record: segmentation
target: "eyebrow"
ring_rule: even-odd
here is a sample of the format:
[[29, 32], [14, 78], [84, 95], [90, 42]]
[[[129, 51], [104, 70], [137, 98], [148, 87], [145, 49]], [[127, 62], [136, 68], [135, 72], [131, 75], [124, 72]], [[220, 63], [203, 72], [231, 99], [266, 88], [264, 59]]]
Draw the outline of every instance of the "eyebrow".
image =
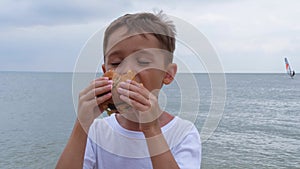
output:
[[121, 51], [119, 50], [115, 50], [117, 51], [114, 51], [111, 53], [108, 52], [104, 57], [105, 60], [108, 60], [109, 59], [108, 56], [116, 56], [121, 54]]
[[[137, 52], [141, 54], [151, 54], [153, 53], [147, 50], [144, 49], [146, 48], [141, 48], [143, 49], [137, 49], [132, 51], [132, 53], [136, 53]], [[117, 50], [110, 53], [109, 51], [105, 56], [105, 58], [109, 56], [117, 56], [123, 53], [122, 52], [121, 50]]]
[[137, 52], [143, 54], [149, 54], [153, 53], [144, 49], [139, 49], [134, 51], [133, 52], [133, 53]]
[[122, 52], [119, 50], [117, 50], [110, 53], [109, 51], [106, 55], [105, 53], [105, 56], [118, 55]]

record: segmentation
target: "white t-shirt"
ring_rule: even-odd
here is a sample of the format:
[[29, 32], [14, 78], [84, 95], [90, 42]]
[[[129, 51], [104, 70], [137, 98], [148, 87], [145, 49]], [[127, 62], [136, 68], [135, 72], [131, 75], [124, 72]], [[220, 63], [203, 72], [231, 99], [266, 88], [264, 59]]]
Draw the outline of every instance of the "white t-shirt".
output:
[[[152, 169], [151, 159], [150, 158], [146, 141], [143, 133], [142, 132], [127, 130], [120, 125], [116, 119], [115, 115], [112, 115], [103, 119], [96, 119], [91, 126], [89, 130], [89, 136], [87, 142], [84, 159], [84, 169], [98, 168], [99, 169]], [[176, 117], [161, 128], [162, 132], [177, 163], [181, 169], [199, 169], [201, 162], [201, 143], [198, 131], [192, 122]]]

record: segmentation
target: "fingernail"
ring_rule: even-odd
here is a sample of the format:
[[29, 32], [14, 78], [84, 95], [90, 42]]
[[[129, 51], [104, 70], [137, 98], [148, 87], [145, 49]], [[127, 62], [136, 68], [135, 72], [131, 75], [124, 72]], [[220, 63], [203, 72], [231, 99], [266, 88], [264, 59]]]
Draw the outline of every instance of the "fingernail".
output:
[[108, 80], [108, 83], [111, 84], [114, 82], [112, 80]]
[[125, 84], [125, 82], [120, 82], [119, 84], [120, 86], [124, 86]]
[[120, 88], [118, 88], [117, 91], [119, 95], [124, 95], [126, 92], [125, 93], [124, 89]]

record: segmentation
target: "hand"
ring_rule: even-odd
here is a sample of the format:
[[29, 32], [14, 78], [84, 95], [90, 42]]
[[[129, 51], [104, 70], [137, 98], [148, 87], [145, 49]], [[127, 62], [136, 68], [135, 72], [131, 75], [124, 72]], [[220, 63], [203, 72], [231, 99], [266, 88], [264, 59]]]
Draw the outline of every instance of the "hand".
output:
[[[109, 81], [107, 77], [101, 77], [91, 82], [89, 86], [80, 92], [79, 96], [78, 111], [77, 113], [78, 119], [82, 126], [85, 131], [87, 131], [94, 120], [96, 118], [105, 110], [100, 109], [99, 106], [101, 104], [107, 100], [111, 98], [112, 94], [108, 91], [111, 91], [112, 86], [112, 82], [110, 79]], [[108, 94], [103, 94], [106, 93]], [[103, 96], [98, 96], [101, 95]]]
[[[140, 130], [145, 133], [146, 132], [151, 131], [151, 132], [155, 130], [160, 132], [160, 127], [158, 121], [159, 116], [162, 114], [162, 110], [160, 110], [160, 108], [158, 104], [157, 95], [148, 91], [143, 85], [138, 83], [139, 82], [127, 80], [126, 82], [121, 82], [118, 89], [118, 93], [120, 94], [120, 99], [129, 105], [133, 108], [133, 109], [129, 111], [133, 111], [136, 119], [128, 119], [139, 123]], [[131, 118], [131, 115], [127, 116], [126, 113], [124, 115], [130, 118]]]

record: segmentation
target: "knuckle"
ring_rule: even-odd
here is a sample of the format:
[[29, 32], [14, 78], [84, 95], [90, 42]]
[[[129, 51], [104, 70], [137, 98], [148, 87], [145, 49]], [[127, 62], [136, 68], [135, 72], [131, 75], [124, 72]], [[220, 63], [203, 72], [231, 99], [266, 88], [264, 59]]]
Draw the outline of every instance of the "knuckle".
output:
[[84, 91], [80, 91], [79, 94], [79, 98], [83, 96], [84, 95]]
[[107, 97], [105, 94], [104, 96], [102, 96], [98, 98], [97, 99], [97, 104], [100, 104], [104, 102]]
[[95, 96], [97, 92], [97, 88], [93, 88], [91, 92], [92, 92]]
[[87, 105], [90, 110], [94, 110], [93, 109], [96, 104], [95, 105], [96, 102], [94, 98], [92, 101], [91, 99], [90, 103], [89, 101]]
[[96, 99], [97, 104], [101, 104], [103, 102], [102, 99], [103, 101], [103, 96], [99, 97]]
[[93, 84], [96, 80], [93, 80], [89, 82], [91, 83], [89, 84]]
[[151, 106], [151, 104], [148, 100], [146, 103], [146, 107], [150, 108]]
[[139, 94], [135, 93], [134, 93], [131, 95], [135, 98], [138, 98], [139, 96]]
[[131, 101], [132, 105], [136, 107], [138, 107], [139, 104], [135, 101]]
[[80, 106], [81, 105], [85, 102], [84, 101], [83, 97], [80, 97], [78, 103], [79, 101]]

